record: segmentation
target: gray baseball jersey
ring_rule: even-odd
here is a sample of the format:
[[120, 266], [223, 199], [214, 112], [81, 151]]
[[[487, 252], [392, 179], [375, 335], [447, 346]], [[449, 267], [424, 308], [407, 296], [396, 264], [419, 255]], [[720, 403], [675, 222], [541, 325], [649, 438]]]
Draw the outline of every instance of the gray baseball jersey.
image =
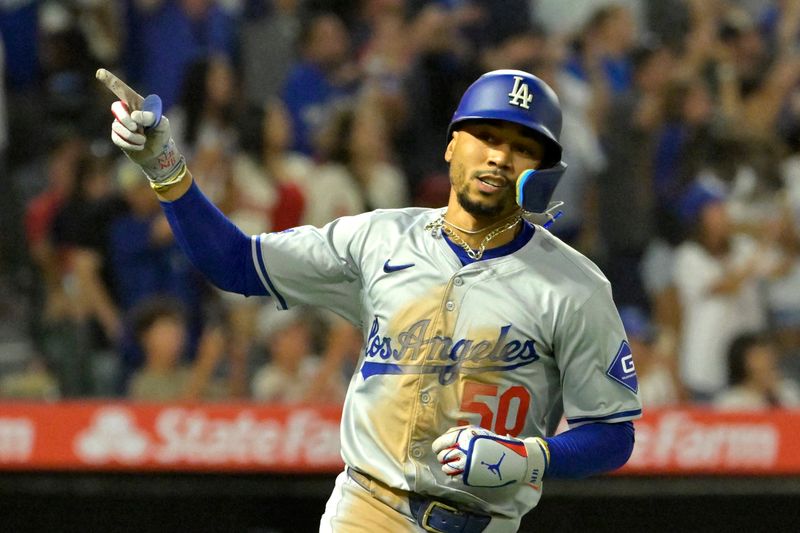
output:
[[437, 496], [477, 510], [518, 518], [538, 503], [541, 488], [519, 483], [501, 488], [469, 488], [445, 475], [430, 447], [433, 440], [459, 422], [479, 425], [500, 434], [524, 437], [551, 435], [563, 412], [572, 427], [592, 421], [626, 421], [640, 417], [641, 409], [631, 355], [607, 280], [591, 262], [538, 225], [529, 241], [511, 254], [464, 265], [440, 233], [424, 229], [443, 212], [437, 209], [410, 208], [378, 211], [338, 219], [320, 229], [308, 226], [253, 237], [253, 258], [262, 280], [281, 308], [307, 303], [333, 310], [364, 330], [365, 344], [346, 396], [341, 431], [342, 452], [345, 463], [396, 488]]

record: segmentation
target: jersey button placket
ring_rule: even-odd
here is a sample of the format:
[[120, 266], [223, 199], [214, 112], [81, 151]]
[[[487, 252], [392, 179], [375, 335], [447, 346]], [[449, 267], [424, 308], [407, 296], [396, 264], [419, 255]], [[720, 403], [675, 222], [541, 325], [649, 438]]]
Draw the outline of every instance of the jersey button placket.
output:
[[447, 310], [452, 312], [455, 308], [455, 303], [452, 301], [447, 301], [445, 305], [445, 307]]

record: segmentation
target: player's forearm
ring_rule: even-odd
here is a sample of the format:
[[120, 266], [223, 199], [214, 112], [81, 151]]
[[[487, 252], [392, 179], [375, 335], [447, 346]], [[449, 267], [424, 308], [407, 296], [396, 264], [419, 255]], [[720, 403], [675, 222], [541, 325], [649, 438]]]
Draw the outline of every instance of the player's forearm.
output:
[[599, 423], [587, 424], [546, 439], [550, 453], [550, 462], [545, 475], [548, 478], [577, 479], [612, 471], [624, 465], [632, 453], [634, 442], [634, 429], [632, 421], [619, 423]]
[[173, 231], [176, 241], [195, 267], [208, 277], [211, 282], [221, 289], [246, 295], [268, 295], [261, 282], [252, 260], [251, 239], [243, 233], [229, 220], [205, 197], [196, 184], [190, 184], [185, 191], [176, 190], [170, 197], [177, 197], [172, 201], [162, 201], [162, 207]]

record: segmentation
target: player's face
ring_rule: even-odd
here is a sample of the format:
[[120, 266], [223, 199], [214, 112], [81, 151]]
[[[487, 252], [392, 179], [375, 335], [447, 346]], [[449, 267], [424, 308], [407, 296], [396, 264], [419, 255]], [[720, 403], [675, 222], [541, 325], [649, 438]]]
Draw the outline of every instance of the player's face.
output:
[[505, 216], [517, 209], [515, 185], [517, 176], [524, 170], [539, 167], [545, 150], [527, 129], [517, 124], [501, 121], [481, 121], [468, 123], [461, 129], [454, 133], [445, 153], [445, 160], [450, 163], [451, 198], [454, 194], [458, 204], [466, 211], [477, 218], [492, 218]]

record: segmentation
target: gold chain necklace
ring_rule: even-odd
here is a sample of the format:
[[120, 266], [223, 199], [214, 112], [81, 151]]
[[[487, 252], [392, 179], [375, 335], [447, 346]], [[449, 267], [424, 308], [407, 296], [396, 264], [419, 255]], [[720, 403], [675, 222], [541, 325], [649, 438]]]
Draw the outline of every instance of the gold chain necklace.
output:
[[[457, 225], [452, 222], [445, 219], [447, 212], [445, 211], [441, 216], [444, 223], [452, 228], [456, 229], [465, 234], [472, 235], [480, 234], [481, 233], [492, 227], [491, 225], [477, 230], [468, 230]], [[520, 213], [515, 213], [496, 223], [498, 227], [505, 224], [507, 222], [513, 221], [516, 222], [520, 217]]]
[[436, 219], [425, 226], [425, 230], [431, 232], [434, 237], [439, 229], [443, 232], [454, 242], [461, 247], [470, 258], [474, 260], [479, 260], [484, 254], [487, 244], [494, 238], [502, 233], [515, 227], [521, 220], [521, 215], [517, 214], [510, 216], [511, 220], [505, 224], [494, 229], [483, 238], [477, 250], [473, 250], [468, 243], [452, 230], [449, 226], [469, 234], [476, 234], [485, 230], [464, 230], [448, 221], [444, 219], [445, 212]]

